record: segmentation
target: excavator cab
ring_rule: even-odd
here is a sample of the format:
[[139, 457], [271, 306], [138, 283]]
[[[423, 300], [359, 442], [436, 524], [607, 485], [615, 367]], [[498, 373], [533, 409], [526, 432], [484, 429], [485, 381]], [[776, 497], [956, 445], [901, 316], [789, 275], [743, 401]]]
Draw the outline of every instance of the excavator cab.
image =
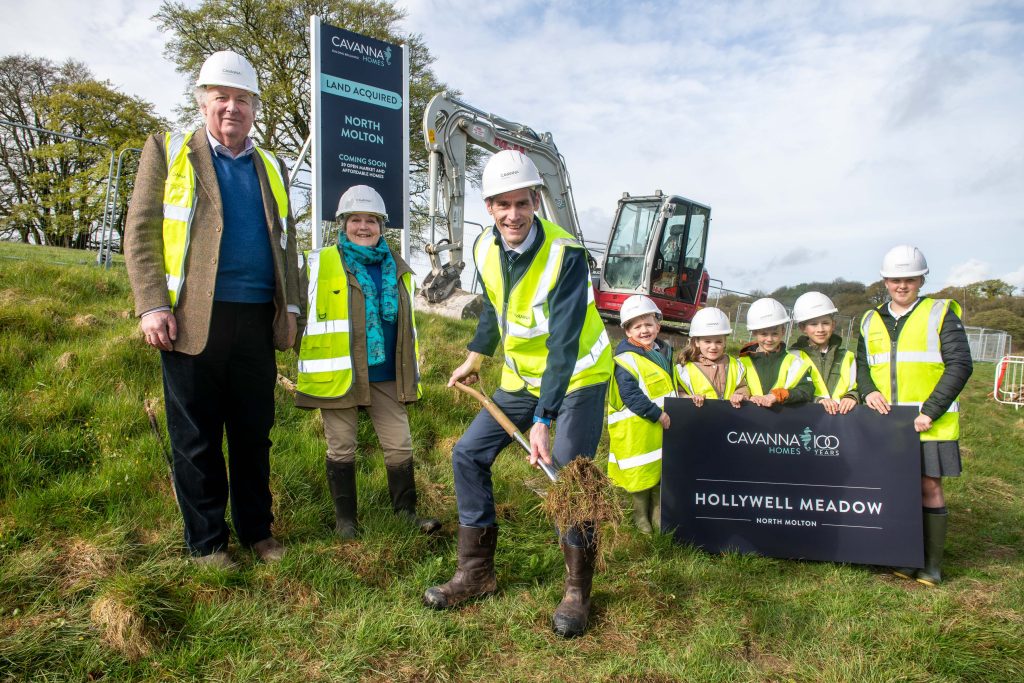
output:
[[633, 294], [645, 294], [653, 299], [662, 311], [664, 321], [671, 326], [684, 326], [698, 309], [704, 305], [707, 297], [708, 279], [704, 266], [710, 208], [675, 195], [665, 195], [658, 190], [654, 195], [633, 197], [625, 193], [619, 202], [614, 224], [609, 237], [596, 293], [597, 307], [606, 319], [615, 320], [622, 302]]

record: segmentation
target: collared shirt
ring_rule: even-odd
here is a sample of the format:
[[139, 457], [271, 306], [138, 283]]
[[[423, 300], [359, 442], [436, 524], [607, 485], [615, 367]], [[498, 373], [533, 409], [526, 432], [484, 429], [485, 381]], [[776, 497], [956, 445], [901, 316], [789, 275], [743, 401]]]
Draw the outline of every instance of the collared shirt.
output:
[[537, 222], [535, 218], [531, 223], [531, 227], [530, 231], [522, 243], [515, 247], [510, 247], [505, 240], [504, 237], [501, 237], [502, 246], [506, 252], [512, 252], [518, 255], [521, 255], [527, 251], [533, 243], [536, 238], [537, 232]]
[[920, 302], [921, 298], [919, 296], [903, 313], [896, 313], [892, 307], [892, 301], [890, 300], [887, 305], [887, 309], [892, 318], [897, 321], [901, 318], [910, 314], [915, 309], [917, 304]]
[[255, 145], [251, 137], [246, 136], [244, 148], [242, 152], [236, 155], [232, 151], [217, 140], [211, 133], [208, 127], [205, 128], [208, 141], [211, 147], [213, 154], [217, 156], [226, 156], [231, 159], [235, 159], [253, 154], [255, 151]]

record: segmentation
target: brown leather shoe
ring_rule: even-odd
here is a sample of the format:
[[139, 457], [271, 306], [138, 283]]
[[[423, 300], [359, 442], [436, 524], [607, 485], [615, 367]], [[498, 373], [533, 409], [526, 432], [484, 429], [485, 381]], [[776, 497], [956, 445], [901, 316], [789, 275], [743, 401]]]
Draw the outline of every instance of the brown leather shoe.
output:
[[459, 525], [458, 530], [458, 562], [456, 572], [448, 583], [429, 588], [424, 594], [423, 599], [424, 604], [434, 609], [445, 609], [471, 598], [484, 596], [494, 593], [497, 587], [494, 562], [498, 532], [497, 526], [479, 528]]
[[252, 545], [252, 550], [262, 562], [269, 563], [279, 562], [284, 556], [286, 551], [285, 547], [273, 537], [271, 536]]
[[197, 565], [204, 567], [210, 567], [222, 570], [230, 570], [234, 569], [236, 565], [231, 559], [229, 554], [225, 551], [216, 551], [206, 555], [192, 557], [192, 561]]
[[552, 618], [552, 627], [555, 633], [565, 638], [581, 636], [587, 630], [590, 608], [590, 596], [594, 571], [595, 549], [593, 545], [584, 548], [570, 545], [563, 540], [561, 544], [565, 560], [567, 574], [563, 599], [554, 612]]

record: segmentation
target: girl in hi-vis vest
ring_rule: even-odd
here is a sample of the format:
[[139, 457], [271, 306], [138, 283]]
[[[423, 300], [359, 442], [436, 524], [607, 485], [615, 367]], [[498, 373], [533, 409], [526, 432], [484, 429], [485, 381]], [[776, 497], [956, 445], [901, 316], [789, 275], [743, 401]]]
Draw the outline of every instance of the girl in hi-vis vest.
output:
[[810, 372], [810, 362], [801, 352], [787, 350], [785, 342], [787, 324], [790, 320], [789, 314], [781, 303], [771, 298], [762, 298], [753, 302], [747, 312], [747, 327], [756, 340], [741, 349], [739, 359], [746, 371], [746, 381], [751, 394], [750, 402], [762, 407], [768, 407], [779, 404], [793, 404], [809, 402], [814, 398], [814, 389]]
[[866, 404], [884, 416], [893, 405], [913, 406], [920, 410], [913, 423], [921, 441], [922, 492], [924, 543], [924, 568], [894, 568], [895, 575], [932, 586], [940, 583], [948, 516], [942, 485], [942, 476], [960, 476], [961, 464], [959, 445], [959, 396], [973, 370], [969, 343], [959, 316], [961, 306], [952, 300], [921, 297], [920, 292], [928, 266], [923, 254], [914, 246], [900, 245], [890, 250], [884, 257], [880, 273], [891, 300], [866, 312], [862, 319], [857, 353], [858, 383]]
[[633, 295], [625, 301], [620, 310], [621, 325], [627, 337], [617, 345], [614, 358], [615, 366], [608, 393], [607, 417], [610, 440], [608, 474], [613, 482], [632, 494], [633, 520], [639, 531], [648, 534], [660, 526], [660, 498], [662, 431], [670, 427], [670, 418], [664, 410], [664, 398], [675, 394], [671, 373], [671, 346], [656, 337], [660, 331], [660, 311], [651, 299], [642, 295]]
[[675, 369], [675, 379], [679, 395], [691, 398], [697, 407], [701, 407], [706, 398], [728, 401], [737, 409], [750, 395], [745, 376], [746, 370], [738, 360], [725, 352], [727, 335], [732, 332], [729, 318], [720, 309], [709, 307], [697, 312], [691, 321], [688, 347], [680, 353]]

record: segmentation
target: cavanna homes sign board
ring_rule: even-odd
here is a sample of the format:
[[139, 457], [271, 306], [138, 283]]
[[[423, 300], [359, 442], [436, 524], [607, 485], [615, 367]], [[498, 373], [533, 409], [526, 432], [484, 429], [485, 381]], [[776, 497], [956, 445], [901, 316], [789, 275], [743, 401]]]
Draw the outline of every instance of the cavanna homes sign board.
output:
[[896, 407], [885, 417], [861, 405], [846, 415], [829, 416], [820, 405], [763, 408], [747, 403], [737, 410], [726, 401], [708, 401], [699, 409], [688, 399], [672, 398], [665, 400], [672, 427], [664, 433], [662, 528], [673, 531], [676, 540], [714, 552], [733, 551], [779, 557], [898, 566], [921, 567], [923, 559], [919, 439], [911, 424], [918, 411], [908, 407]]
[[[403, 228], [403, 245], [409, 224], [408, 179], [409, 137], [408, 60], [406, 46], [390, 43], [325, 24], [314, 15], [311, 19], [311, 81], [313, 200], [313, 217], [323, 221], [333, 221], [341, 194], [353, 185], [369, 185], [381, 195], [389, 212], [387, 227]], [[321, 231], [313, 229], [314, 249], [322, 245]]]

